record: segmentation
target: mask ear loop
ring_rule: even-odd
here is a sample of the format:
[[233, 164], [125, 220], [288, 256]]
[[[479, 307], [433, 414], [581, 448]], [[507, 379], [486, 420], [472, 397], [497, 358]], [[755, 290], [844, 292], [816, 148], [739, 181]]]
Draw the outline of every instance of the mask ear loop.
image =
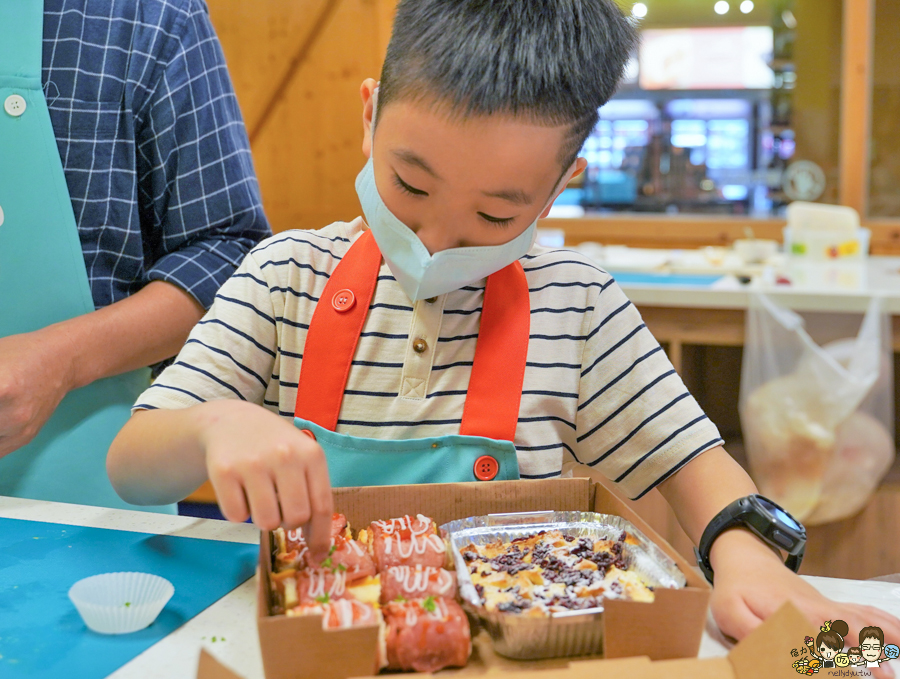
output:
[[377, 109], [378, 101], [378, 96], [379, 92], [380, 82], [379, 82], [373, 92], [372, 98], [373, 106], [372, 117], [373, 139], [374, 137], [374, 129], [376, 122]]

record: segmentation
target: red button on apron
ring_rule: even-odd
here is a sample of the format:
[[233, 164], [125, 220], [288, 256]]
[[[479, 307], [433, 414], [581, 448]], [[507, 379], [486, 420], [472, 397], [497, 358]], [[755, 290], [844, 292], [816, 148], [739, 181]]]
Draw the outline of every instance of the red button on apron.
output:
[[315, 441], [317, 440], [313, 432], [309, 430], [305, 429], [302, 429], [301, 432], [309, 437], [313, 440]]
[[332, 301], [332, 305], [335, 310], [339, 312], [345, 312], [350, 310], [355, 304], [355, 295], [350, 289], [343, 289], [334, 294]]
[[485, 454], [477, 459], [474, 466], [474, 473], [477, 479], [484, 481], [489, 481], [494, 479], [497, 475], [499, 471], [499, 462], [493, 457]]

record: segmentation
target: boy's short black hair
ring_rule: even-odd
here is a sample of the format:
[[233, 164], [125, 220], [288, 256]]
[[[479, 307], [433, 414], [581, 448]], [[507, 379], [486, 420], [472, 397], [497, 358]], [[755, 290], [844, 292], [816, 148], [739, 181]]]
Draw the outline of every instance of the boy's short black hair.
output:
[[613, 95], [626, 63], [637, 43], [636, 30], [631, 20], [624, 17], [614, 0], [401, 0], [398, 5], [393, 30], [382, 72], [379, 93], [379, 110], [395, 99], [430, 100], [462, 115], [506, 114], [525, 117], [540, 124], [571, 126], [559, 158], [565, 169], [574, 161], [584, 142], [598, 121], [598, 110]]

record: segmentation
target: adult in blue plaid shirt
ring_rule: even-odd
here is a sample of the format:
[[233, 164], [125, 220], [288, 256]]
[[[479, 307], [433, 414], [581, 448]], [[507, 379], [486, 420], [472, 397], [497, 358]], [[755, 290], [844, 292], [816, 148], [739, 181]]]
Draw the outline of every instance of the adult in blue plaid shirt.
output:
[[[47, 479], [27, 479], [33, 471], [25, 451], [54, 413], [67, 394], [108, 377], [128, 373], [174, 356], [217, 292], [251, 247], [271, 232], [263, 213], [245, 129], [220, 47], [203, 0], [20, 0], [6, 4], [0, 22], [12, 26], [26, 12], [43, 12], [41, 82], [74, 214], [89, 287], [90, 312], [38, 327], [14, 324], [54, 293], [32, 300], [17, 287], [15, 294], [0, 289], [0, 458], [0, 494], [36, 496], [22, 483], [36, 485], [39, 497], [105, 504], [80, 492], [49, 491]], [[10, 141], [31, 111], [19, 112], [17, 90], [3, 90], [0, 135]], [[0, 73], [14, 76], [1, 84], [16, 85], [17, 59], [32, 43], [6, 51]], [[3, 184], [10, 188], [16, 176], [0, 170], [0, 211], [3, 207]], [[8, 203], [16, 197], [7, 194], [6, 229], [14, 228]], [[97, 440], [101, 464], [107, 445]], [[54, 236], [35, 232], [28, 242]], [[54, 275], [31, 267], [37, 277]], [[0, 282], [5, 263], [0, 252]], [[39, 26], [33, 43], [41, 42]]]

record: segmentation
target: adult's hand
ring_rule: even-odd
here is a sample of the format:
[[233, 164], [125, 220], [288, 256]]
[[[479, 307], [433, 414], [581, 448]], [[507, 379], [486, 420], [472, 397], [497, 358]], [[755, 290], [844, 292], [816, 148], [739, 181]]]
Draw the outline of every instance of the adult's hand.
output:
[[167, 282], [153, 281], [132, 296], [96, 311], [32, 332], [0, 338], [0, 458], [25, 445], [34, 438], [68, 392], [101, 379], [153, 364], [176, 354], [186, 339], [190, 330], [203, 314], [203, 310], [188, 293]]
[[37, 434], [53, 413], [65, 395], [71, 390], [72, 364], [72, 347], [55, 329], [47, 328], [42, 330], [0, 338], [0, 458], [28, 444]]

